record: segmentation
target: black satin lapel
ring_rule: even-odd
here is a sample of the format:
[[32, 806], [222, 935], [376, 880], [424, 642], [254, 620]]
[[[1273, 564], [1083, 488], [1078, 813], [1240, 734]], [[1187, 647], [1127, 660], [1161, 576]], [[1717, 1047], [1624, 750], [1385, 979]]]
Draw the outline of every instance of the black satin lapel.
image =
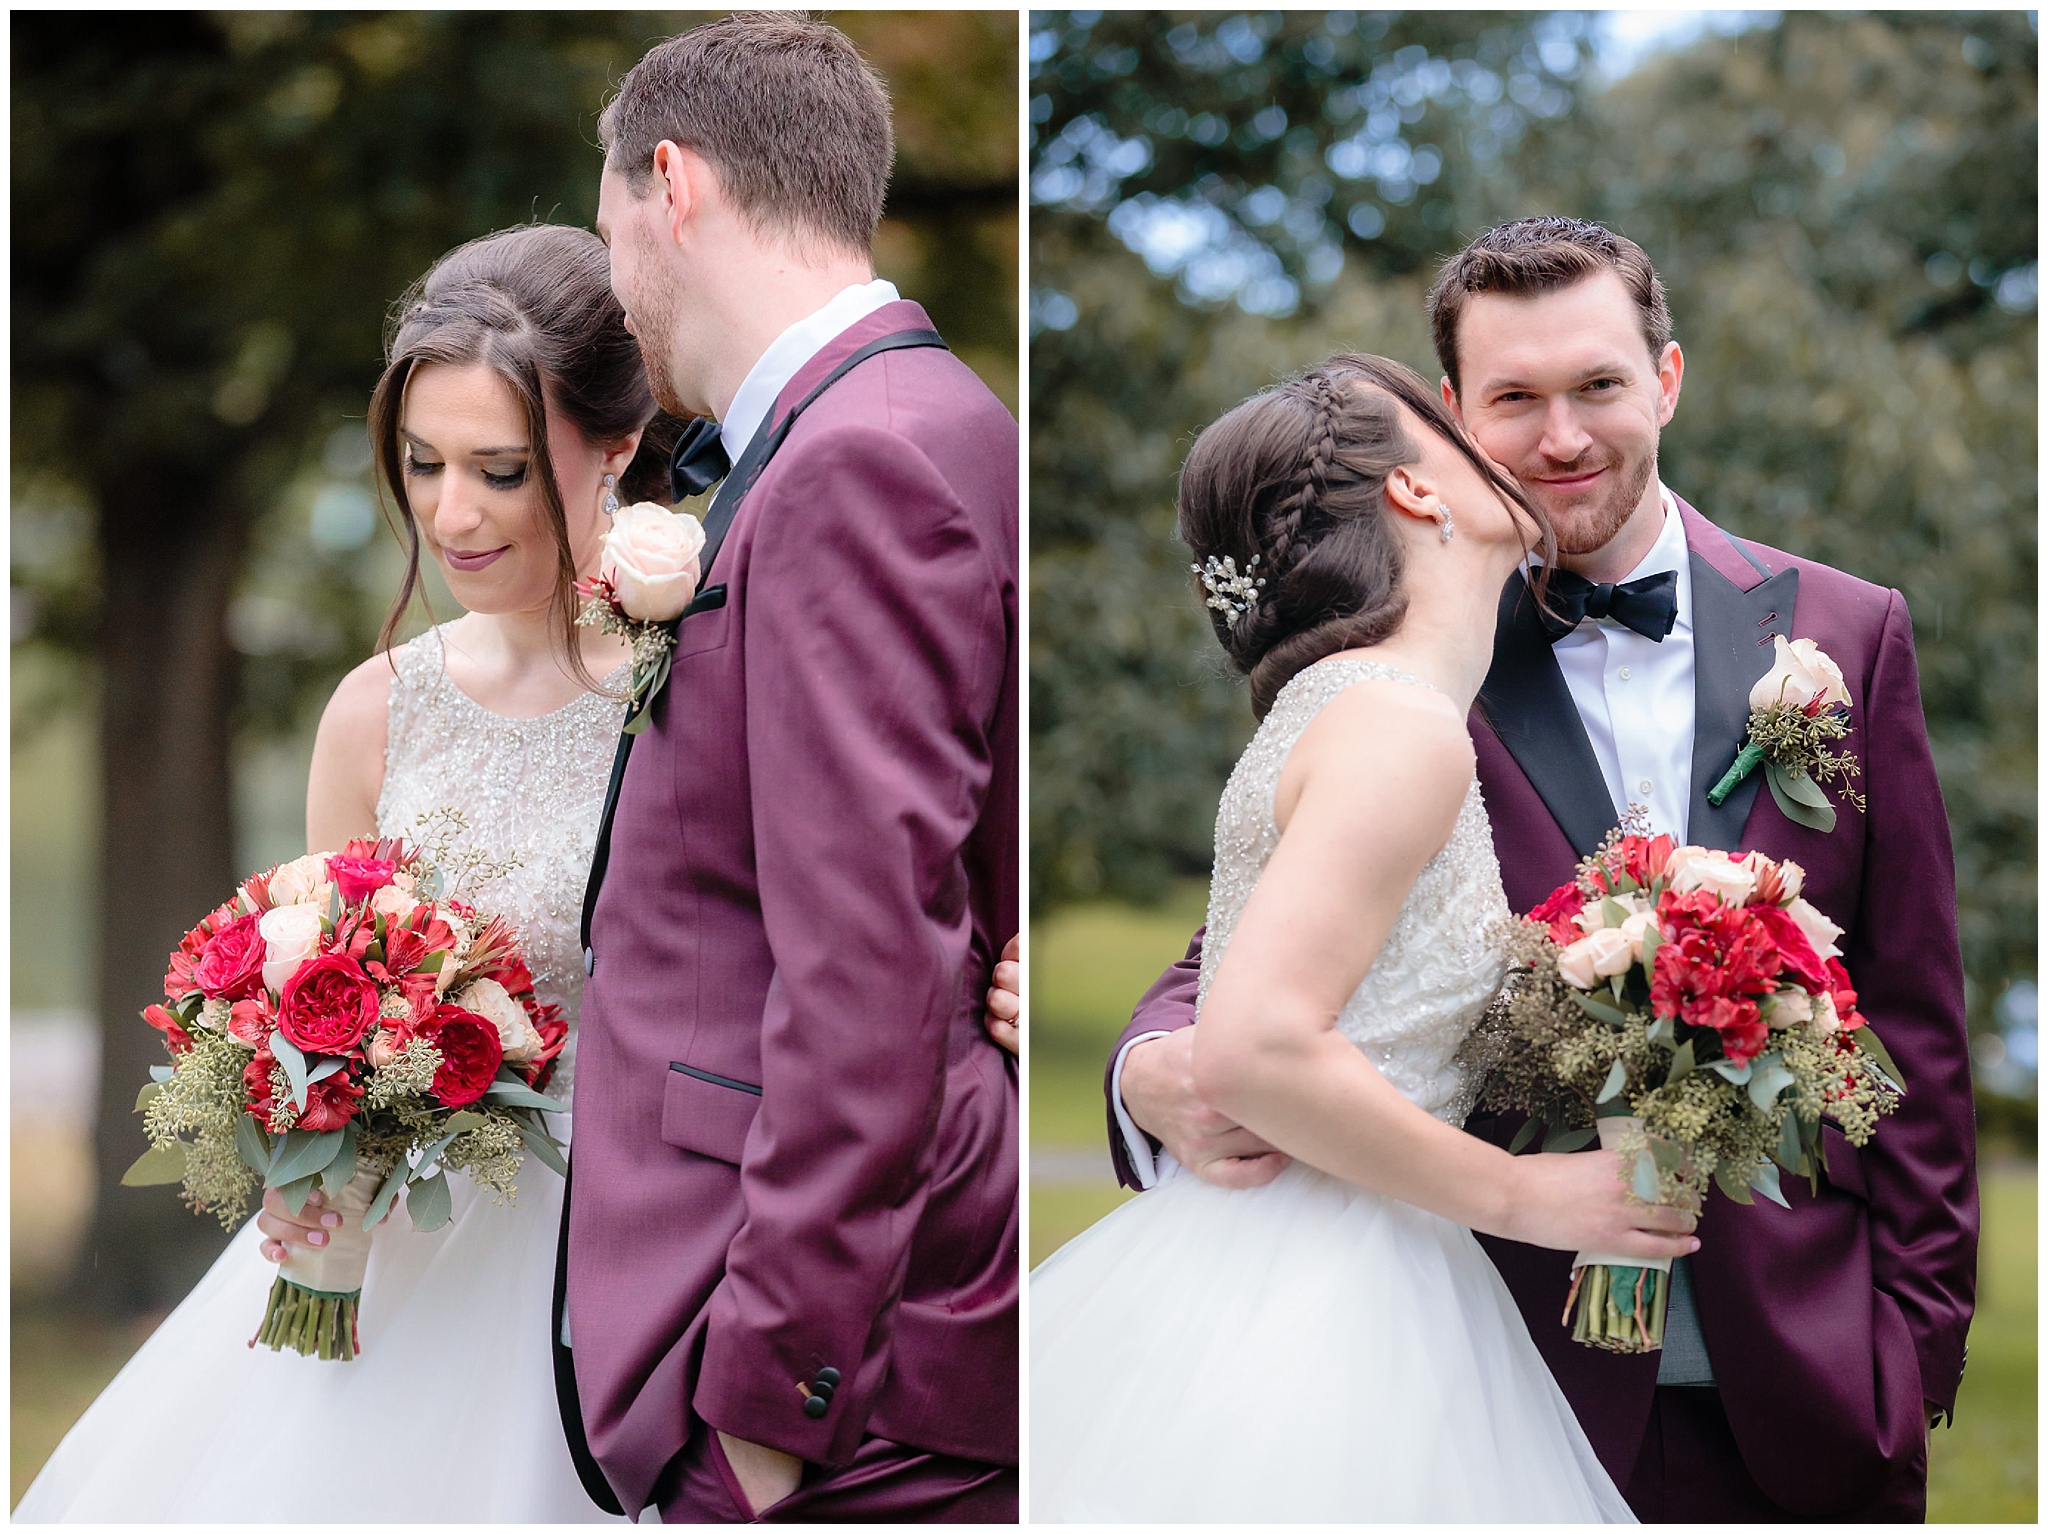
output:
[[1534, 598], [1519, 572], [1510, 579], [1501, 597], [1492, 665], [1479, 694], [1479, 706], [1576, 851], [1582, 856], [1592, 851], [1619, 820], [1585, 729], [1540, 623]]
[[1798, 569], [1786, 569], [1744, 592], [1696, 553], [1690, 556], [1695, 677], [1695, 725], [1688, 841], [1723, 851], [1736, 851], [1764, 776], [1761, 770], [1752, 772], [1717, 809], [1708, 803], [1707, 793], [1731, 765], [1746, 737], [1749, 716], [1748, 691], [1768, 671], [1774, 657], [1773, 634], [1790, 634], [1797, 597]]

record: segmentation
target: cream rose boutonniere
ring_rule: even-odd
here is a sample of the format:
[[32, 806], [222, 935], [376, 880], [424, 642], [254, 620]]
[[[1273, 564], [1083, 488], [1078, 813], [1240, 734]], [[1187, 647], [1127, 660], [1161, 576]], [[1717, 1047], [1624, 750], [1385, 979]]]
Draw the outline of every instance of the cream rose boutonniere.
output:
[[698, 518], [644, 501], [619, 509], [603, 544], [597, 576], [576, 584], [586, 603], [577, 622], [628, 639], [634, 651], [625, 729], [630, 734], [645, 728], [649, 708], [667, 679], [672, 661], [677, 622], [693, 600], [701, 574], [700, 561], [706, 535]]
[[1861, 774], [1855, 755], [1830, 749], [1849, 732], [1851, 701], [1840, 668], [1810, 639], [1789, 640], [1774, 635], [1775, 657], [1771, 670], [1752, 687], [1747, 738], [1729, 769], [1708, 793], [1709, 802], [1718, 807], [1750, 773], [1762, 764], [1775, 802], [1788, 819], [1827, 833], [1835, 828], [1836, 812], [1820, 784], [1839, 782], [1840, 797], [1862, 812], [1866, 800], [1848, 781]]

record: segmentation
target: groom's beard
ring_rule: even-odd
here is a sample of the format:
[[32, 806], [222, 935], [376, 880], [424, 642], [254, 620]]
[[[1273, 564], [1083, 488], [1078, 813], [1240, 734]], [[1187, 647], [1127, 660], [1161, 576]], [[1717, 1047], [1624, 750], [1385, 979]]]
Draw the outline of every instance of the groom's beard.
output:
[[1559, 512], [1549, 512], [1560, 556], [1594, 554], [1613, 540], [1635, 511], [1655, 473], [1655, 459], [1646, 457], [1628, 469], [1625, 475], [1616, 479], [1605, 494], [1584, 499]]
[[663, 411], [680, 420], [688, 420], [699, 413], [680, 401], [667, 348], [674, 336], [677, 307], [667, 293], [649, 293], [646, 298], [642, 313], [634, 317], [634, 331], [638, 339], [650, 390], [657, 404]]

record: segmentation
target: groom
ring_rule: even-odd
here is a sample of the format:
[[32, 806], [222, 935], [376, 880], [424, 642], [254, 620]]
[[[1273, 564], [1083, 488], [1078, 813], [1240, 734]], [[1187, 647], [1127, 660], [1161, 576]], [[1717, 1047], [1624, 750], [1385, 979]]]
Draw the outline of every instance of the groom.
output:
[[[1446, 403], [1553, 521], [1563, 569], [1552, 589], [1564, 621], [1546, 625], [1518, 574], [1503, 593], [1493, 663], [1470, 723], [1508, 900], [1524, 913], [1563, 882], [1632, 804], [1677, 840], [1795, 860], [1806, 870], [1805, 897], [1848, 930], [1839, 941], [1865, 1016], [1901, 1067], [1908, 1095], [1860, 1152], [1825, 1124], [1826, 1172], [1816, 1197], [1802, 1179], [1785, 1180], [1790, 1209], [1711, 1198], [1700, 1227], [1702, 1250], [1677, 1265], [1663, 1353], [1617, 1356], [1574, 1344], [1562, 1324], [1570, 1255], [1481, 1236], [1604, 1465], [1643, 1521], [1924, 1520], [1927, 1431], [1955, 1403], [1973, 1302], [1977, 1229], [1973, 1120], [1950, 841], [1921, 711], [1910, 623], [1900, 594], [1725, 533], [1658, 482], [1656, 444], [1678, 403], [1683, 367], [1660, 283], [1640, 247], [1592, 223], [1544, 217], [1493, 228], [1446, 264], [1428, 300]], [[1250, 1186], [1276, 1175], [1285, 1158], [1204, 1106], [1191, 1090], [1191, 1033], [1201, 935], [1142, 1001], [1110, 1064], [1111, 1144], [1121, 1180], [1142, 1187], [1183, 1166], [1225, 1185]], [[1750, 685], [1770, 668], [1773, 635], [1813, 638], [1847, 676], [1867, 813], [1843, 805], [1829, 834], [1789, 821], [1753, 774], [1718, 808], [1705, 798], [1744, 740]], [[1467, 1126], [1506, 1146], [1519, 1120]]]
[[1013, 1521], [1016, 1515], [1017, 1086], [1013, 1066], [981, 1033], [981, 989], [1017, 919], [1017, 433], [1013, 419], [870, 263], [893, 151], [886, 94], [842, 33], [796, 13], [754, 13], [711, 22], [655, 48], [627, 75], [599, 127], [606, 152], [598, 225], [612, 252], [613, 282], [664, 408], [705, 419], [677, 451], [678, 492], [724, 479], [708, 514], [703, 587], [680, 623], [672, 671], [622, 766], [592, 875], [557, 1372], [571, 1444], [595, 1500], [672, 1521]]

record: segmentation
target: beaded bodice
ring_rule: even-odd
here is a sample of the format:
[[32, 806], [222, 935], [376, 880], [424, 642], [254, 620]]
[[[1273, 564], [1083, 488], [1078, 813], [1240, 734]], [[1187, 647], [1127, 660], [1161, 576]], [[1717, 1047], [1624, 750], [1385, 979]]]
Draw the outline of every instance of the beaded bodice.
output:
[[[1340, 1012], [1337, 1026], [1408, 1099], [1448, 1122], [1461, 1125], [1481, 1085], [1457, 1060], [1458, 1052], [1502, 982], [1507, 967], [1503, 939], [1509, 914], [1484, 803], [1474, 777], [1446, 844], [1425, 864], [1368, 973]], [[1273, 812], [1278, 781], [1294, 744], [1323, 707], [1347, 688], [1367, 680], [1387, 680], [1426, 687], [1431, 684], [1380, 663], [1334, 659], [1307, 667], [1285, 685], [1231, 774], [1220, 801], [1215, 838], [1215, 861], [1198, 996], [1198, 1013], [1242, 911], [1280, 838]]]
[[[453, 808], [464, 823], [446, 842], [451, 859], [515, 866], [460, 888], [461, 897], [510, 922], [519, 937], [540, 1000], [563, 1006], [571, 1034], [546, 1093], [567, 1104], [571, 1092], [576, 1021], [583, 979], [579, 940], [581, 905], [622, 714], [622, 702], [590, 691], [547, 715], [526, 719], [499, 716], [472, 700], [447, 676], [441, 630], [437, 627], [396, 650], [389, 702], [385, 773], [376, 810], [380, 835], [418, 838], [424, 817]], [[616, 690], [626, 674], [623, 668], [606, 679], [606, 691]]]

